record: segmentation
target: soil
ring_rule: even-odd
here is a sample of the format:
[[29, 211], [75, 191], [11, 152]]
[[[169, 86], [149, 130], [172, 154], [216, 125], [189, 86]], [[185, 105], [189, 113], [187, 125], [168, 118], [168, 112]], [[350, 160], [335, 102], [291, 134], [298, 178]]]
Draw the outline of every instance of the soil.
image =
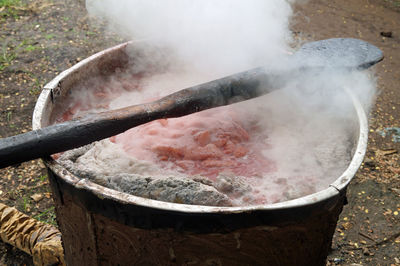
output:
[[[400, 265], [400, 132], [395, 131], [400, 127], [400, 54], [397, 50], [400, 46], [400, 0], [310, 0], [295, 7], [296, 15], [292, 28], [295, 35], [304, 40], [315, 40], [336, 37], [351, 37], [365, 40], [379, 47], [384, 53], [385, 59], [374, 68], [379, 91], [374, 108], [370, 112], [369, 126], [370, 130], [367, 154], [362, 166], [349, 186], [347, 193], [348, 201], [339, 219], [327, 265], [347, 265], [351, 264], [382, 265]], [[36, 100], [43, 86], [58, 74], [91, 54], [124, 41], [118, 36], [105, 32], [102, 26], [91, 24], [84, 7], [84, 0], [40, 0], [36, 1], [0, 0], [0, 137], [6, 137], [31, 130], [31, 117]], [[42, 221], [56, 225], [53, 204], [44, 166], [40, 160], [34, 160], [0, 170], [0, 201]], [[0, 241], [0, 265], [33, 265], [31, 257]]]

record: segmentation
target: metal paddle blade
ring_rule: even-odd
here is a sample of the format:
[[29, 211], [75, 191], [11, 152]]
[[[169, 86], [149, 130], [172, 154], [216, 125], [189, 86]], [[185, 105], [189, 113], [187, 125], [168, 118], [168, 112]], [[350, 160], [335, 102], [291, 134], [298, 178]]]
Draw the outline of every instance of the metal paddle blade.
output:
[[302, 68], [313, 67], [351, 68], [356, 69], [365, 69], [377, 63], [383, 59], [383, 54], [381, 50], [375, 46], [362, 40], [350, 38], [333, 38], [331, 39], [321, 40], [304, 44], [293, 56], [294, 61]]

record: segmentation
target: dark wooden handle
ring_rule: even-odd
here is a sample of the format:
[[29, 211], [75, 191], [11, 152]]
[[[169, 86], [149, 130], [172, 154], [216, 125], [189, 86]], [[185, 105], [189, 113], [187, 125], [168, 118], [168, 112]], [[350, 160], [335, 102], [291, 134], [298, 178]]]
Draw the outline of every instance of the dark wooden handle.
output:
[[231, 76], [209, 82], [179, 91], [153, 102], [92, 115], [81, 119], [68, 121], [26, 133], [10, 137], [0, 140], [0, 168], [30, 160], [45, 157], [52, 154], [75, 148], [121, 133], [133, 127], [161, 118], [169, 118], [182, 116], [207, 109], [253, 98], [266, 93], [260, 90], [260, 84], [273, 76], [267, 76], [262, 69], [254, 69]]

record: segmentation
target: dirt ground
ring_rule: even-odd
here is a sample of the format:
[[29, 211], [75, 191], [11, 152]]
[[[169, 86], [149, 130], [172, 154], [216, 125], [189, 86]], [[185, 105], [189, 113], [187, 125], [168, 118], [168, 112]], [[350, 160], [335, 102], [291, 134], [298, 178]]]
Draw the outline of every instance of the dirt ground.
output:
[[[400, 128], [400, 52], [400, 0], [311, 0], [295, 7], [296, 14], [292, 27], [294, 35], [307, 40], [315, 40], [336, 37], [350, 37], [363, 39], [377, 46], [384, 52], [385, 58], [374, 70], [379, 90], [375, 106], [370, 114], [369, 124], [370, 131], [367, 155], [361, 168], [348, 188], [348, 202], [339, 219], [327, 265], [400, 265]], [[0, 137], [5, 137], [31, 130], [31, 117], [35, 102], [43, 86], [58, 74], [91, 54], [123, 41], [120, 37], [110, 34], [104, 34], [102, 27], [90, 25], [82, 0], [42, 0], [34, 1], [0, 0]], [[44, 166], [38, 159], [0, 170], [0, 201], [42, 221], [56, 225], [53, 204]], [[0, 241], [0, 265], [32, 265], [32, 259], [27, 255]]]

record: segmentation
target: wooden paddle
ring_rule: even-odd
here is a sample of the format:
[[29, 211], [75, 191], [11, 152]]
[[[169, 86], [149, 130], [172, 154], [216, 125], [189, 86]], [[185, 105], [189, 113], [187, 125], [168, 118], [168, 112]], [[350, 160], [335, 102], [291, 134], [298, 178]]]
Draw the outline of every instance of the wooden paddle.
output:
[[357, 39], [345, 38], [336, 38], [307, 43], [300, 48], [290, 59], [291, 70], [273, 74], [266, 72], [264, 68], [258, 68], [236, 74], [181, 90], [153, 102], [100, 113], [50, 126], [26, 133], [6, 138], [0, 140], [0, 168], [30, 160], [44, 157], [60, 152], [79, 147], [123, 132], [131, 128], [157, 119], [178, 117], [208, 109], [254, 98], [265, 94], [282, 87], [288, 80], [292, 80], [308, 71], [319, 71], [319, 69], [332, 68], [347, 69], [351, 70], [368, 68], [383, 59], [383, 54], [378, 48], [366, 42]]

